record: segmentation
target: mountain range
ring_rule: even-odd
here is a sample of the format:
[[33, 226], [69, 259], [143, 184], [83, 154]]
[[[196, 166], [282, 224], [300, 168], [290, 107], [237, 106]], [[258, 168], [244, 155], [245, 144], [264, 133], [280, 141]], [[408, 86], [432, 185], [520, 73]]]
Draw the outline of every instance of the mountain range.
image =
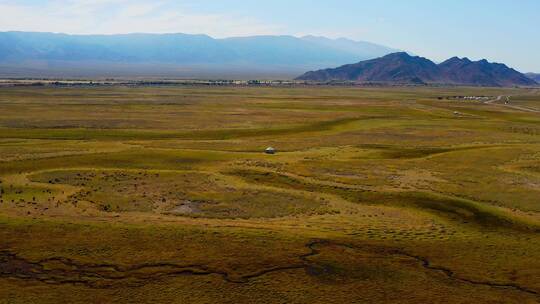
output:
[[535, 80], [536, 82], [540, 83], [540, 74], [536, 73], [526, 73], [528, 74], [524, 74], [531, 79]]
[[367, 42], [311, 36], [302, 37], [284, 36], [258, 36], [217, 39], [204, 35], [174, 34], [79, 35], [29, 32], [0, 32], [0, 76], [7, 74], [57, 73], [72, 76], [82, 76], [93, 73], [100, 75], [131, 74], [135, 75], [178, 76], [196, 77], [205, 73], [225, 72], [234, 73], [252, 73], [271, 76], [275, 73], [291, 77], [307, 70], [340, 65], [353, 61], [375, 58], [397, 51], [387, 47]]
[[355, 64], [349, 64], [336, 68], [319, 70], [306, 73], [296, 79], [320, 82], [341, 81], [410, 84], [443, 84], [500, 87], [515, 86], [531, 86], [537, 84], [534, 80], [519, 72], [503, 64], [497, 63], [491, 63], [486, 60], [472, 61], [467, 58], [454, 57], [438, 64], [428, 59], [417, 56], [412, 56], [404, 52], [397, 52], [378, 58], [359, 62]]

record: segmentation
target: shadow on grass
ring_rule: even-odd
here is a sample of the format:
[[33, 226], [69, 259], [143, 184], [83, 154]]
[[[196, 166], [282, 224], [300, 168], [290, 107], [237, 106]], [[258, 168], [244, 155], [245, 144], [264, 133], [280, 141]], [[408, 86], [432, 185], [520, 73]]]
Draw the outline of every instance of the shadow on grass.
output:
[[463, 224], [474, 224], [486, 229], [494, 229], [505, 228], [529, 232], [539, 232], [540, 228], [511, 217], [493, 208], [473, 201], [423, 192], [412, 191], [402, 192], [383, 192], [348, 188], [339, 186], [334, 186], [309, 183], [281, 174], [251, 170], [235, 170], [226, 173], [240, 177], [248, 182], [283, 188], [312, 192], [327, 193], [337, 195], [351, 202], [375, 205], [383, 205], [415, 208], [428, 211]]
[[151, 130], [153, 131], [143, 130], [105, 129], [59, 128], [55, 129], [20, 128], [16, 129], [0, 128], [0, 139], [44, 139], [67, 140], [148, 140], [171, 139], [225, 140], [239, 138], [264, 136], [273, 135], [284, 135], [298, 133], [326, 131], [338, 126], [353, 122], [359, 118], [343, 118], [335, 120], [318, 122], [309, 124], [285, 127], [267, 128], [233, 129], [203, 130], [185, 131]]

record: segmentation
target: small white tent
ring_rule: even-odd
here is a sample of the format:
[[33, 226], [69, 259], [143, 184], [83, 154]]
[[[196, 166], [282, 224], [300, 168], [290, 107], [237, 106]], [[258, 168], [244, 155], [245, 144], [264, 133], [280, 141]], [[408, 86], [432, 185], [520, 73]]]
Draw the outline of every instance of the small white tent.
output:
[[266, 154], [274, 154], [276, 153], [276, 149], [275, 149], [272, 147], [268, 147], [265, 151]]

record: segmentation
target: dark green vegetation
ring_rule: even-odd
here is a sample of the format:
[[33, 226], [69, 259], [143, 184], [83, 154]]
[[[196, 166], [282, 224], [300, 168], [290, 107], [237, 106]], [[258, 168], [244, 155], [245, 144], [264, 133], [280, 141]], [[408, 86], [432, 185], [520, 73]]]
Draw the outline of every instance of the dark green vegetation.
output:
[[87, 201], [96, 204], [103, 211], [127, 212], [132, 211], [151, 212], [156, 208], [165, 213], [210, 218], [243, 218], [280, 217], [292, 214], [299, 214], [312, 213], [321, 208], [324, 204], [318, 201], [301, 196], [273, 191], [260, 191], [247, 188], [232, 188], [213, 174], [192, 172], [187, 173], [179, 172], [163, 172], [155, 173], [142, 171], [138, 172], [110, 171], [53, 171], [33, 177], [30, 180], [43, 183], [71, 185], [82, 189], [68, 198], [67, 203], [76, 204], [80, 201]]
[[[169, 87], [43, 88], [5, 88], [0, 90], [0, 303], [337, 303], [538, 303], [540, 290], [540, 96], [539, 90], [458, 88], [300, 88]], [[453, 100], [448, 96], [493, 96], [490, 100], [474, 101]], [[264, 150], [271, 145], [279, 151], [276, 155], [265, 155]]]
[[287, 188], [312, 192], [318, 192], [331, 193], [339, 196], [351, 202], [366, 204], [384, 204], [392, 206], [414, 207], [427, 210], [452, 219], [466, 223], [471, 223], [480, 225], [491, 229], [502, 228], [508, 228], [530, 230], [536, 232], [540, 231], [540, 226], [532, 225], [527, 224], [502, 213], [497, 212], [474, 202], [458, 198], [442, 196], [428, 192], [408, 191], [390, 192], [383, 192], [374, 190], [362, 189], [357, 189], [333, 185], [322, 185], [303, 183], [289, 177], [272, 173], [262, 173], [259, 171], [236, 171], [231, 173], [244, 177], [249, 181], [256, 183], [261, 183], [281, 188]]

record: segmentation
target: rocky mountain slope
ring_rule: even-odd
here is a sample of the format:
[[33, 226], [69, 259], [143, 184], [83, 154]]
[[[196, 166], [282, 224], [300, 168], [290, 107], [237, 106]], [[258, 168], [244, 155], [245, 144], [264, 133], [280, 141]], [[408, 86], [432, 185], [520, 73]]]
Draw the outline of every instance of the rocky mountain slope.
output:
[[500, 63], [491, 63], [486, 60], [472, 61], [466, 58], [461, 59], [456, 57], [450, 59], [440, 64], [436, 64], [430, 60], [422, 57], [412, 56], [404, 52], [397, 52], [379, 58], [342, 66], [334, 69], [327, 69], [309, 72], [297, 78], [299, 80], [315, 81], [320, 82], [341, 81], [410, 84], [448, 84], [482, 86], [527, 86], [536, 85], [536, 82], [519, 72]]

